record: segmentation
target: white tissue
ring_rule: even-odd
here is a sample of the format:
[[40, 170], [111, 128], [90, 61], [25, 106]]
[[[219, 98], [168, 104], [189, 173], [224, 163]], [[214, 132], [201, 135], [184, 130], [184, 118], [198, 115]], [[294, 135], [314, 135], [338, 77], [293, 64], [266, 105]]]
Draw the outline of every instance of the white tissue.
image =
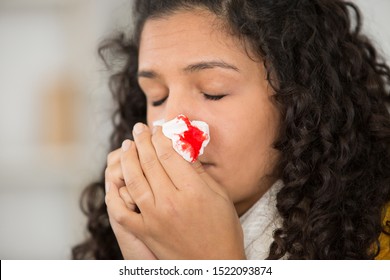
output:
[[[193, 162], [196, 161], [197, 157], [203, 154], [205, 148], [210, 141], [209, 128], [208, 124], [202, 121], [189, 121], [190, 125], [197, 128], [203, 132], [204, 139], [199, 150], [198, 154], [195, 150], [195, 157], [194, 154], [194, 148], [187, 145], [182, 141], [184, 133], [189, 130], [189, 129], [186, 123], [187, 117], [183, 115], [180, 115], [175, 118], [167, 122], [164, 120], [160, 120], [153, 122], [153, 126], [162, 126], [162, 131], [165, 136], [171, 139], [174, 150], [180, 154], [183, 158], [189, 162]], [[182, 148], [186, 146], [188, 148]]]

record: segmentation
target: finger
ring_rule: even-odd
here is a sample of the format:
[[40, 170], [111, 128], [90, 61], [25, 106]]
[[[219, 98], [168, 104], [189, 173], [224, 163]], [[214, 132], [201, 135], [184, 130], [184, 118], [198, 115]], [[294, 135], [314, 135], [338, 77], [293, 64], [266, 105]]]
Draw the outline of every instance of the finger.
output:
[[173, 183], [178, 189], [183, 189], [187, 187], [194, 186], [200, 186], [206, 184], [203, 180], [198, 174], [196, 170], [191, 166], [192, 165], [180, 156], [173, 148], [170, 140], [162, 134], [161, 127], [156, 127], [152, 136], [152, 140], [158, 159]]
[[154, 195], [144, 175], [141, 167], [139, 161], [136, 148], [134, 142], [129, 140], [125, 140], [122, 144], [121, 167], [125, 183], [128, 191], [130, 195], [141, 212], [155, 205], [155, 200]]
[[136, 145], [137, 150], [141, 167], [146, 178], [149, 183], [156, 198], [162, 196], [162, 194], [167, 194], [171, 190], [175, 188], [172, 182], [169, 178], [159, 160], [156, 154], [155, 148], [154, 148], [152, 143], [150, 130], [143, 124], [140, 123], [135, 125], [133, 132], [134, 136], [134, 141]]
[[116, 223], [129, 229], [136, 235], [141, 233], [144, 228], [142, 215], [128, 209], [125, 203], [120, 196], [118, 188], [115, 184], [109, 182], [108, 189], [106, 194], [105, 201], [107, 206], [107, 210], [110, 220]]
[[223, 188], [208, 174], [199, 160], [196, 160], [195, 162], [191, 164], [192, 167], [196, 172], [209, 187], [217, 193], [225, 197], [228, 197], [227, 191]]
[[191, 164], [192, 167], [196, 172], [206, 183], [210, 184], [215, 182], [209, 174], [207, 173], [202, 164], [199, 160], [197, 160]]
[[112, 182], [119, 188], [125, 186], [121, 164], [120, 160], [108, 166], [107, 166], [105, 170], [105, 181], [108, 182]]
[[122, 153], [120, 148], [118, 149], [117, 149], [109, 153], [107, 157], [107, 165], [110, 165], [120, 161], [121, 153]]
[[125, 203], [125, 204], [129, 210], [134, 211], [135, 211], [136, 207], [136, 205], [134, 201], [131, 197], [126, 187], [120, 187], [119, 190], [119, 194], [122, 199]]

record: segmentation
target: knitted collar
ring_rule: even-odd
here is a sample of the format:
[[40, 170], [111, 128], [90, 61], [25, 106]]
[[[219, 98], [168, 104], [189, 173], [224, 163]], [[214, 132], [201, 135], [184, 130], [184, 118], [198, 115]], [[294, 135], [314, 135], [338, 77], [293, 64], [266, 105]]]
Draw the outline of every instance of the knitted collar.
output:
[[269, 248], [273, 240], [273, 231], [281, 225], [281, 219], [278, 214], [276, 207], [276, 195], [283, 186], [282, 180], [277, 180], [270, 188], [249, 210], [240, 217], [240, 221], [243, 229], [245, 251], [247, 259], [264, 259], [268, 257], [269, 253]]

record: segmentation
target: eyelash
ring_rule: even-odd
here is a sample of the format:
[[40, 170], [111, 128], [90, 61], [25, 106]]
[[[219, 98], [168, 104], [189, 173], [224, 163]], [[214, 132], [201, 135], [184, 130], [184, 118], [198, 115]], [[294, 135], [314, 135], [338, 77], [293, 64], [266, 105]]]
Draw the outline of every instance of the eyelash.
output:
[[156, 107], [162, 105], [168, 97], [169, 96], [164, 97], [163, 99], [156, 101], [152, 102], [152, 106]]
[[[218, 95], [211, 95], [202, 92], [203, 95], [205, 99], [213, 101], [216, 101], [221, 99], [226, 96], [226, 94]], [[168, 97], [168, 96], [160, 100], [152, 102], [152, 106], [156, 107], [161, 105], [165, 102]]]
[[207, 99], [210, 100], [215, 101], [219, 100], [226, 96], [226, 94], [218, 95], [211, 95], [204, 93], [203, 92], [203, 96]]

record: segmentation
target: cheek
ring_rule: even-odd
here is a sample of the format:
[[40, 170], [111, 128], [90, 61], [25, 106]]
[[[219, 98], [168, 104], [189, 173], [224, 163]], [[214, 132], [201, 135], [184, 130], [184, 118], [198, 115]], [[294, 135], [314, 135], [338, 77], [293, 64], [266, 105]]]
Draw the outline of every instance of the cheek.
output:
[[[273, 177], [275, 168], [278, 158], [278, 152], [269, 145], [267, 141], [255, 141], [257, 142], [248, 141], [244, 138], [238, 139], [238, 137], [235, 141], [227, 142], [223, 144], [225, 151], [220, 152], [221, 167], [220, 172], [216, 174], [220, 184], [228, 191], [234, 203], [248, 199], [267, 189], [268, 187], [268, 180]], [[236, 143], [240, 141], [240, 145]]]
[[152, 126], [153, 122], [156, 121], [156, 120], [152, 112], [151, 113], [151, 108], [150, 110], [149, 106], [147, 106], [147, 111], [146, 116], [147, 124], [148, 126]]
[[153, 126], [153, 122], [160, 120], [163, 118], [161, 113], [159, 113], [159, 111], [152, 107], [148, 106], [147, 109], [147, 113], [146, 115], [147, 119], [147, 123], [150, 128], [154, 127]]
[[263, 114], [262, 118], [256, 118], [264, 121], [249, 121], [241, 123], [233, 124], [224, 128], [222, 127], [214, 133], [214, 149], [218, 157], [219, 162], [225, 174], [232, 174], [225, 177], [233, 179], [238, 177], [249, 183], [256, 183], [262, 177], [272, 173], [277, 157], [277, 151], [272, 148], [276, 138], [277, 126], [277, 121], [268, 119]]
[[[219, 126], [215, 131], [214, 135], [217, 146], [226, 150], [228, 155], [233, 158], [239, 158], [246, 157], [250, 151], [264, 150], [270, 141], [269, 140], [273, 134], [270, 130], [272, 127], [263, 122], [249, 120], [250, 116], [241, 119], [248, 119], [244, 121], [231, 120]], [[259, 121], [259, 116], [254, 117]]]

